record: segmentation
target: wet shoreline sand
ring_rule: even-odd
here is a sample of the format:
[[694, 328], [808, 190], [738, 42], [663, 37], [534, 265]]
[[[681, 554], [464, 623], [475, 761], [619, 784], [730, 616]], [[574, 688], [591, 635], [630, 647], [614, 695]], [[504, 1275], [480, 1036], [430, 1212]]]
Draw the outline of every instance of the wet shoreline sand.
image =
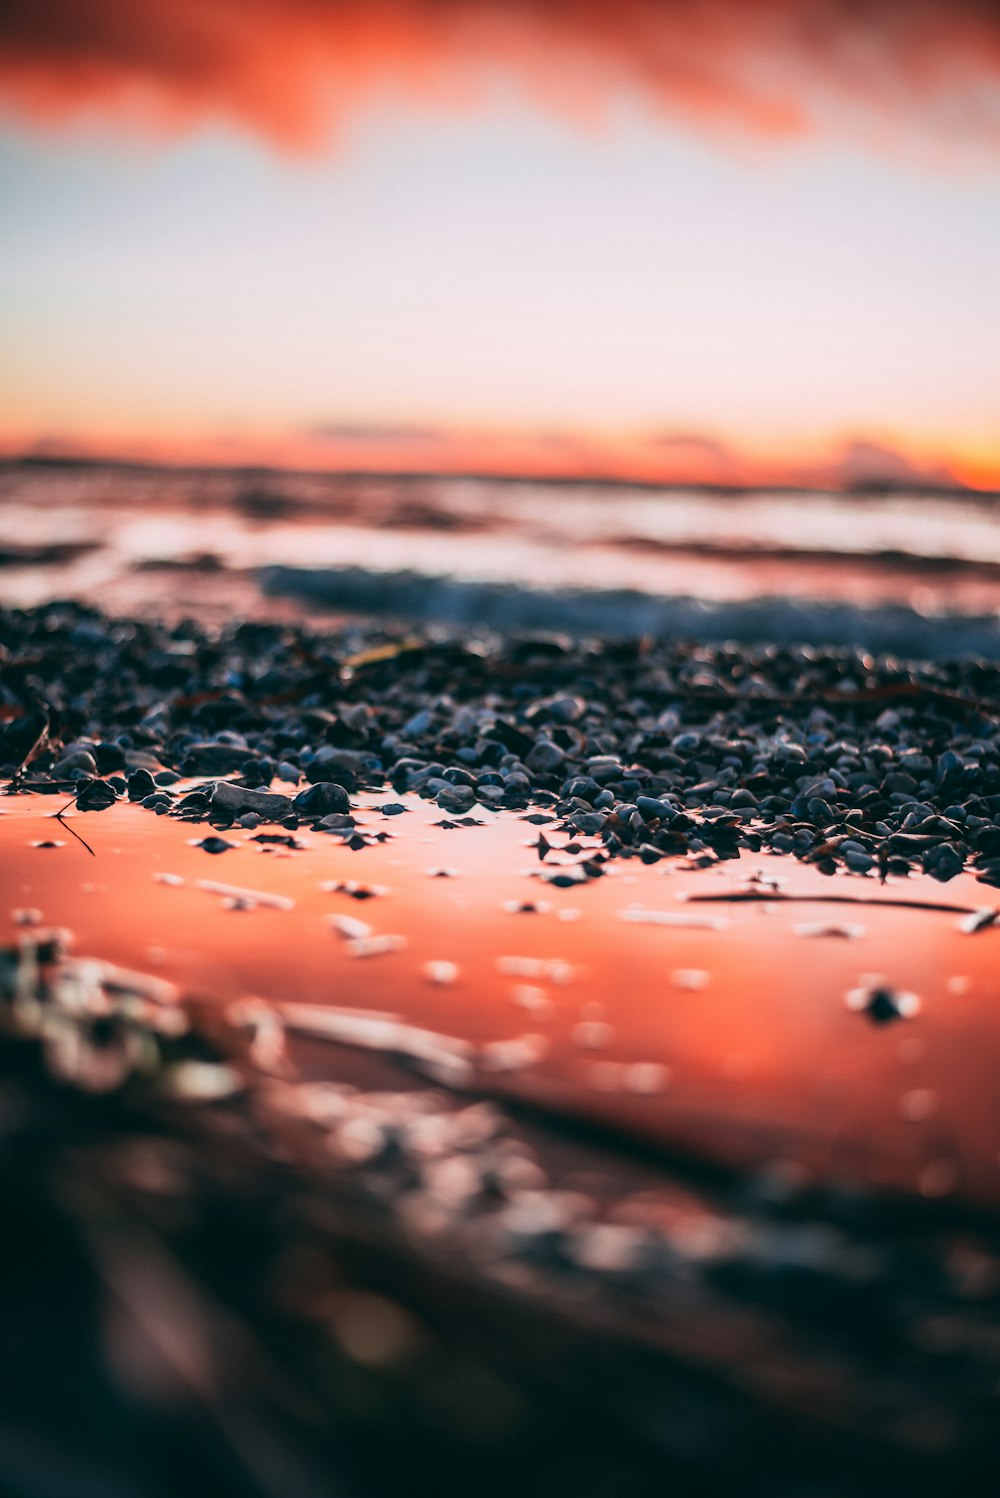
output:
[[[684, 1493], [799, 1493], [822, 1466], [837, 1493], [928, 1492], [994, 1458], [1000, 1280], [998, 1156], [996, 669], [986, 662], [907, 663], [855, 651], [430, 635], [366, 625], [139, 623], [57, 603], [3, 619], [4, 748], [25, 754], [18, 793], [0, 796], [5, 1075], [13, 1107], [4, 1188], [42, 1265], [60, 1248], [66, 1286], [92, 1273], [93, 1316], [112, 1330], [79, 1334], [76, 1357], [100, 1361], [115, 1410], [139, 1368], [142, 1417], [228, 1494], [326, 1492], [334, 1476], [382, 1498], [429, 1461], [440, 1493], [659, 1492], [668, 1469]], [[210, 1435], [170, 1403], [180, 1386], [209, 1415]], [[48, 1364], [40, 1343], [20, 1387], [44, 1387]], [[50, 1396], [72, 1406], [72, 1378]], [[265, 1363], [266, 1389], [242, 1374]], [[269, 1457], [248, 1433], [266, 1429]]]
[[[827, 878], [784, 857], [746, 855], [708, 869], [623, 862], [583, 889], [540, 886], [523, 818], [501, 811], [480, 827], [435, 828], [435, 808], [408, 796], [408, 812], [385, 819], [361, 797], [357, 825], [397, 827], [394, 841], [351, 850], [323, 833], [303, 832], [292, 850], [231, 829], [221, 856], [197, 846], [199, 830], [132, 805], [56, 820], [49, 796], [4, 797], [0, 833], [8, 900], [0, 948], [30, 954], [62, 926], [70, 945], [42, 1005], [42, 1047], [56, 1076], [37, 1101], [24, 1058], [31, 1021], [2, 1026], [15, 1149], [24, 1135], [71, 1224], [119, 1306], [111, 1376], [198, 1392], [216, 1435], [206, 1439], [153, 1397], [153, 1414], [225, 1492], [267, 1492], [269, 1469], [288, 1491], [347, 1472], [360, 1493], [397, 1492], [422, 1452], [439, 1492], [544, 1493], [560, 1482], [644, 1495], [659, 1491], [666, 1463], [683, 1492], [794, 1491], [816, 1468], [859, 1493], [925, 1492], [989, 1459], [1000, 1253], [996, 1229], [996, 928], [959, 929], [983, 890], [974, 880]], [[109, 1029], [122, 1003], [191, 1015], [195, 1059], [152, 1072], [108, 1073]], [[882, 1025], [849, 1000], [872, 966], [919, 992], [920, 1007]], [[336, 1418], [301, 1422], [267, 1384], [301, 1377]], [[363, 923], [406, 944], [352, 957]], [[695, 926], [621, 919], [634, 911], [700, 919]], [[272, 1444], [263, 1468], [247, 1420]], [[9, 1197], [19, 1201], [20, 1171], [4, 1167]], [[32, 1211], [19, 1209], [22, 1239], [33, 1241]]]
[[[708, 1161], [757, 1169], [786, 1157], [823, 1182], [996, 1205], [1000, 1191], [1000, 1130], [994, 1095], [1000, 1040], [993, 1014], [999, 924], [967, 935], [962, 922], [989, 906], [975, 881], [830, 879], [787, 858], [748, 854], [704, 871], [683, 860], [612, 866], [602, 880], [564, 890], [539, 881], [541, 870], [559, 868], [559, 838], [543, 866], [532, 826], [513, 813], [486, 813], [482, 825], [444, 830], [435, 806], [408, 796], [404, 815], [385, 817], [362, 801], [358, 827], [392, 831], [393, 841], [352, 851], [322, 832], [296, 833], [294, 851], [236, 828], [222, 857], [206, 854], [196, 829], [126, 804], [98, 817], [53, 818], [50, 798], [25, 795], [0, 802], [0, 852], [5, 870], [7, 940], [17, 937], [14, 911], [37, 910], [43, 927], [66, 928], [89, 956], [169, 980], [183, 998], [226, 1011], [243, 1000], [259, 1000], [295, 1017], [302, 1033], [340, 1010], [385, 1015], [476, 1048], [480, 1060], [455, 1085], [476, 1095], [512, 1097]], [[851, 995], [879, 983], [919, 998], [919, 1010], [885, 1025], [850, 1007]], [[334, 1072], [347, 1037], [328, 1052]], [[87, 837], [94, 858], [68, 833]]]

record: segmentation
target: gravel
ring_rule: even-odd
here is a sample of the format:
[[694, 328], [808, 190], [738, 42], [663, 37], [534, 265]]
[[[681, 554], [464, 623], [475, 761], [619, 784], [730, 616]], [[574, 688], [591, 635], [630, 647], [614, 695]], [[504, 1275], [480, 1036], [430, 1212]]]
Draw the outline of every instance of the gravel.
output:
[[[680, 853], [722, 860], [765, 848], [813, 863], [822, 872], [872, 878], [919, 869], [944, 884], [969, 866], [984, 883], [1000, 887], [1000, 670], [993, 660], [914, 662], [843, 647], [695, 644], [670, 640], [574, 642], [557, 635], [479, 635], [467, 640], [439, 629], [420, 637], [362, 624], [332, 630], [245, 621], [219, 630], [112, 619], [75, 602], [29, 610], [0, 610], [1, 708], [10, 722], [48, 715], [48, 740], [22, 770], [22, 784], [36, 790], [75, 789], [81, 808], [96, 810], [124, 794], [158, 812], [224, 829], [246, 815], [293, 827], [348, 816], [358, 789], [416, 793], [456, 820], [484, 808], [550, 814], [561, 830], [602, 839], [604, 857], [656, 859]], [[176, 787], [180, 776], [211, 776], [205, 788]]]

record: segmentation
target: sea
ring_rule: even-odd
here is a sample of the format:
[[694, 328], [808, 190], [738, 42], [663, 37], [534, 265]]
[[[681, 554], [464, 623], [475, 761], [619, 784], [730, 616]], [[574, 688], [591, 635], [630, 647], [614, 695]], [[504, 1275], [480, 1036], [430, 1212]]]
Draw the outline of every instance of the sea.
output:
[[280, 616], [368, 616], [469, 630], [514, 629], [586, 634], [849, 645], [916, 658], [1000, 652], [1000, 496], [961, 491], [889, 490], [850, 493], [791, 489], [726, 490], [456, 476], [293, 473], [221, 469], [199, 470], [33, 460], [0, 466], [0, 602], [25, 607], [61, 597], [82, 598], [111, 613]]

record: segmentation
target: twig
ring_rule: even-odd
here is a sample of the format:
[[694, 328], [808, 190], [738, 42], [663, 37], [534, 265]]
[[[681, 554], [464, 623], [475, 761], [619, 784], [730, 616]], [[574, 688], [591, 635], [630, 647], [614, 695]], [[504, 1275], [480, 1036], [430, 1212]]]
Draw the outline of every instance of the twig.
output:
[[734, 891], [727, 893], [693, 894], [686, 896], [686, 903], [785, 902], [816, 903], [833, 903], [893, 908], [917, 909], [941, 913], [964, 914], [973, 914], [975, 909], [971, 906], [941, 902], [925, 902], [907, 899], [882, 899], [840, 894], [791, 894], [776, 892]]
[[70, 824], [63, 819], [63, 813], [72, 805], [76, 803], [73, 797], [64, 807], [52, 815], [53, 819], [60, 821], [60, 825], [78, 840], [92, 856], [96, 856], [95, 852], [81, 835], [75, 831]]

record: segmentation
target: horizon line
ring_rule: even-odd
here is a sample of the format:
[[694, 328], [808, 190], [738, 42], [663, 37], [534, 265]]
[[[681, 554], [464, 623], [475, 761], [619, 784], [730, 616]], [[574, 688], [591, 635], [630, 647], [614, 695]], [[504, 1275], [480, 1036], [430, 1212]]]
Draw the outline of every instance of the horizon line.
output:
[[1000, 487], [984, 487], [955, 480], [950, 483], [928, 479], [874, 479], [843, 485], [785, 481], [733, 482], [646, 478], [583, 472], [554, 474], [482, 469], [426, 469], [373, 466], [361, 468], [300, 466], [295, 464], [210, 461], [173, 461], [166, 459], [66, 453], [42, 453], [0, 454], [0, 471], [23, 468], [110, 469], [181, 475], [216, 474], [251, 477], [324, 478], [356, 481], [381, 479], [398, 482], [463, 481], [511, 485], [536, 484], [562, 488], [586, 487], [734, 495], [757, 492], [862, 495], [912, 494], [924, 497], [967, 497], [1000, 499]]

